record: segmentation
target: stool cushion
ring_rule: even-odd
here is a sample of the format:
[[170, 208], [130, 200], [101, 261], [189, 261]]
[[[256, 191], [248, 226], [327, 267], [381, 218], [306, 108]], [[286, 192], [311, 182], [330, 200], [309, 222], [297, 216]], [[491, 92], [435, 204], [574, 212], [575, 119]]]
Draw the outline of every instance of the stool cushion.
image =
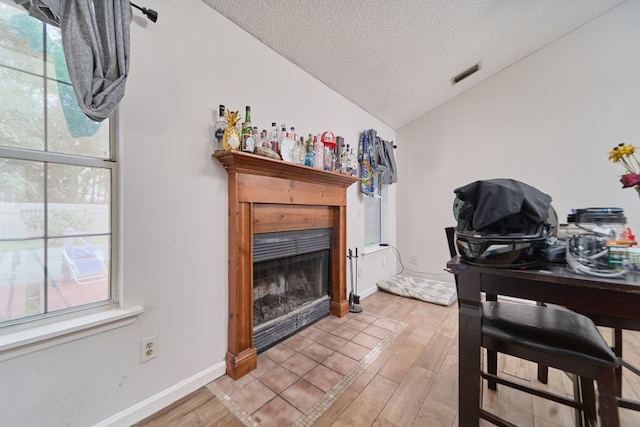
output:
[[603, 366], [617, 366], [619, 363], [617, 358], [598, 330], [595, 324], [585, 316], [565, 309], [524, 304], [499, 302], [492, 301], [482, 303], [482, 331], [484, 335], [503, 342], [510, 343], [545, 352], [553, 353]]

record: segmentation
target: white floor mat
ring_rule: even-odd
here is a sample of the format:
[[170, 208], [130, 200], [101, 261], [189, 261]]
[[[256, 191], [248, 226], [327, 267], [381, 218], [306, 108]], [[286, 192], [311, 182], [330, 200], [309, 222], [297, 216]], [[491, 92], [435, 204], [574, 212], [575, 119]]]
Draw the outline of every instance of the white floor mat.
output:
[[456, 301], [457, 297], [455, 284], [451, 283], [405, 275], [400, 274], [388, 279], [377, 282], [378, 288], [391, 293], [404, 297], [412, 298], [435, 304], [447, 306]]

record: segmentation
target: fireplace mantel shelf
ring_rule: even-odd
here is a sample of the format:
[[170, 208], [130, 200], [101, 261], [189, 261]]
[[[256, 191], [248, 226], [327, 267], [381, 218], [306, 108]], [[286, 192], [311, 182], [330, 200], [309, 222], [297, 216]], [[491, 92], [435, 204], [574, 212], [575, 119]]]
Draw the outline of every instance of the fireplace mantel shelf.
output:
[[232, 150], [233, 151], [220, 151], [215, 153], [213, 157], [218, 159], [229, 173], [234, 172], [273, 177], [305, 182], [336, 186], [346, 188], [356, 182], [360, 181], [360, 178], [335, 172], [331, 172], [261, 156], [244, 152]]

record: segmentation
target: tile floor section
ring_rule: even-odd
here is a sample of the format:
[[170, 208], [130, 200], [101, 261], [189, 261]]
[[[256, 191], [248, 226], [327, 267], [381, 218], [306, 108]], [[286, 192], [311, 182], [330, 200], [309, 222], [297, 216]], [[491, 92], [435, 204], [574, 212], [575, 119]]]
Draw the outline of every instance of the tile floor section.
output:
[[402, 322], [364, 313], [351, 313], [341, 318], [327, 317], [259, 355], [257, 369], [235, 381], [225, 375], [207, 386], [246, 426], [309, 426], [322, 415], [378, 355], [407, 326]]

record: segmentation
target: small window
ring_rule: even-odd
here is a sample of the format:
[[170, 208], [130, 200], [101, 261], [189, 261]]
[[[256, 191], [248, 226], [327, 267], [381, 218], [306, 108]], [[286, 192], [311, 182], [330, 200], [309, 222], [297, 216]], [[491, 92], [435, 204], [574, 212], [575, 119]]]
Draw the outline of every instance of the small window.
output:
[[374, 191], [373, 196], [364, 196], [364, 213], [365, 235], [365, 246], [376, 245], [382, 242], [383, 218], [383, 211], [382, 206], [383, 202], [382, 193], [378, 181], [378, 177], [374, 175], [373, 179]]
[[0, 140], [0, 327], [114, 302], [115, 296], [111, 270], [113, 241], [112, 230], [114, 206], [113, 191], [117, 174], [117, 166], [113, 140], [114, 124], [109, 120], [99, 123], [90, 120], [79, 108], [69, 79], [59, 29], [31, 18], [21, 7], [0, 3]]

